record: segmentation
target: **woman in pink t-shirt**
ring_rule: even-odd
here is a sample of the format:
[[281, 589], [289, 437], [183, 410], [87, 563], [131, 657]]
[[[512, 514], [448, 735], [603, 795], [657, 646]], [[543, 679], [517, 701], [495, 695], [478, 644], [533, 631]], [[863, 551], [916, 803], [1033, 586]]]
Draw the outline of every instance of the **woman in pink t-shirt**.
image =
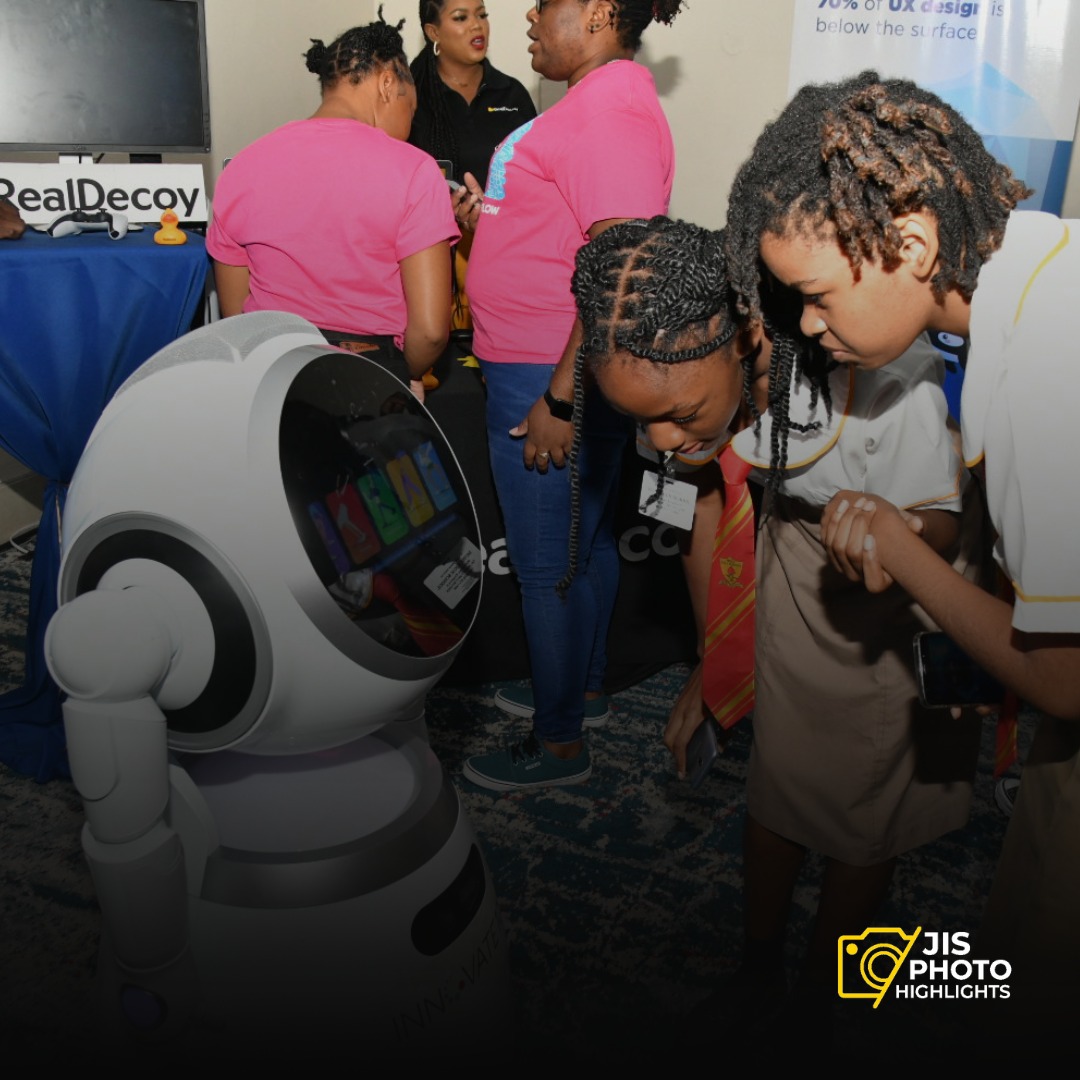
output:
[[[532, 672], [532, 690], [501, 690], [495, 702], [507, 712], [532, 718], [532, 733], [504, 750], [470, 757], [463, 771], [472, 782], [496, 790], [584, 782], [592, 770], [581, 727], [604, 722], [608, 708], [602, 696], [608, 631], [618, 583], [618, 557], [612, 530], [615, 488], [628, 428], [595, 393], [575, 393], [572, 364], [581, 338], [570, 283], [577, 249], [618, 221], [666, 213], [674, 174], [674, 147], [650, 72], [632, 59], [650, 22], [670, 23], [682, 6], [681, 0], [543, 0], [527, 13], [532, 68], [548, 79], [569, 83], [564, 99], [507, 137], [493, 155], [484, 193], [468, 176], [457, 203], [460, 220], [477, 221], [467, 283], [474, 324], [474, 348], [485, 377], [488, 397], [487, 424], [493, 474], [506, 528], [507, 547], [519, 582]], [[573, 478], [566, 468], [575, 409], [584, 416]], [[575, 566], [568, 566], [567, 548], [572, 513], [581, 509]], [[573, 507], [571, 480], [578, 482], [579, 507]]]
[[239, 153], [218, 180], [207, 246], [213, 259], [222, 315], [261, 310], [288, 311], [309, 319], [333, 342], [377, 359], [402, 379], [416, 379], [435, 362], [447, 342], [450, 314], [450, 243], [458, 238], [445, 182], [431, 157], [405, 143], [417, 104], [399, 30], [381, 20], [346, 32], [329, 46], [315, 40], [306, 56], [307, 68], [319, 76], [323, 100], [312, 117], [280, 126]]

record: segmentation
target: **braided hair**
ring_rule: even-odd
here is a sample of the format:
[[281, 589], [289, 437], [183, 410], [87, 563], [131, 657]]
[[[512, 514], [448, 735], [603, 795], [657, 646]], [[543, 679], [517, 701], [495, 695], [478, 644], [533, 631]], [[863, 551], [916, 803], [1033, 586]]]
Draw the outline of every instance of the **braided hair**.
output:
[[[453, 162], [455, 178], [460, 176], [459, 151], [455, 132], [441, 84], [433, 42], [425, 37], [425, 45], [409, 67], [417, 89], [418, 106], [409, 141], [437, 159]], [[448, 0], [419, 0], [419, 15], [421, 26], [439, 22]]]
[[654, 21], [669, 26], [684, 6], [683, 0], [614, 0], [614, 26], [621, 46], [634, 52], [640, 48], [642, 35], [646, 27]]
[[384, 21], [380, 4], [377, 21], [347, 30], [328, 46], [318, 39], [311, 39], [311, 47], [305, 55], [307, 69], [319, 77], [321, 90], [332, 89], [343, 77], [355, 86], [373, 72], [387, 65], [391, 65], [400, 78], [411, 83], [412, 77], [407, 64], [401, 32], [405, 19], [392, 26]]
[[[581, 443], [586, 371], [602, 368], [620, 351], [659, 364], [677, 364], [705, 358], [728, 344], [742, 327], [728, 281], [723, 234], [664, 217], [629, 221], [611, 227], [578, 250], [572, 286], [584, 334], [575, 359], [573, 436], [570, 454], [571, 524], [568, 572], [556, 588], [564, 595], [577, 571], [580, 512], [580, 482], [578, 461]], [[777, 326], [773, 330], [773, 347], [767, 402], [773, 414], [772, 461], [768, 490], [772, 495], [778, 490], [787, 458], [788, 431], [808, 431], [819, 425], [798, 425], [787, 415], [792, 378], [804, 374], [831, 411], [824, 354]], [[757, 424], [761, 420], [750, 393], [753, 354], [744, 358], [744, 399]]]
[[803, 86], [776, 120], [767, 126], [735, 179], [728, 210], [727, 251], [731, 279], [741, 313], [761, 317], [759, 246], [765, 232], [783, 236], [789, 227], [819, 231], [830, 224], [854, 269], [866, 258], [890, 267], [898, 265], [901, 239], [894, 217], [923, 209], [936, 219], [939, 241], [938, 269], [930, 284], [939, 298], [952, 288], [970, 299], [983, 263], [1000, 245], [1010, 211], [1032, 192], [987, 152], [979, 136], [957, 112], [938, 97], [905, 80], [882, 80], [875, 71], [866, 71], [841, 83]]

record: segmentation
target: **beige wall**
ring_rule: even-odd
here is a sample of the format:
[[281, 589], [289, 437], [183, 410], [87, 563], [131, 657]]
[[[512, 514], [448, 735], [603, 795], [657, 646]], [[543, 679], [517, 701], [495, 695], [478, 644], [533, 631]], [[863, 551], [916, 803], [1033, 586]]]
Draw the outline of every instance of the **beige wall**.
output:
[[[736, 0], [695, 0], [670, 27], [655, 25], [648, 27], [638, 59], [652, 69], [673, 132], [677, 153], [677, 175], [671, 213], [711, 226], [721, 226], [731, 178], [765, 122], [785, 104], [793, 0], [756, 0], [752, 5]], [[565, 88], [544, 81], [532, 71], [525, 36], [529, 0], [488, 0], [492, 38], [490, 54], [493, 64], [522, 81], [542, 109], [557, 101]], [[421, 41], [415, 0], [385, 0], [384, 13], [387, 20], [407, 17], [406, 47], [411, 57]]]
[[[726, 0], [696, 0], [670, 28], [654, 25], [647, 30], [639, 59], [653, 70], [676, 140], [678, 171], [672, 213], [709, 225], [722, 225], [727, 191], [734, 172], [766, 120], [785, 104], [792, 0], [756, 0], [753, 5]], [[317, 86], [300, 58], [311, 36], [330, 38], [348, 26], [375, 18], [376, 0], [207, 0], [213, 138], [212, 173], [220, 171], [222, 160], [279, 123], [311, 113], [317, 101]], [[564, 87], [546, 82], [532, 71], [525, 33], [529, 0], [489, 0], [492, 63], [522, 81], [539, 105], [547, 108], [560, 97]], [[386, 21], [408, 20], [403, 31], [408, 55], [412, 58], [422, 45], [416, 0], [383, 0]]]
[[[646, 30], [639, 59], [653, 71], [676, 144], [678, 169], [671, 213], [715, 228], [723, 224], [731, 180], [764, 124], [782, 109], [786, 101], [794, 0], [693, 0], [670, 28], [654, 24]], [[541, 80], [530, 68], [525, 31], [529, 0], [487, 0], [492, 32], [491, 62], [523, 82], [541, 107], [548, 107], [561, 96], [562, 88]], [[388, 20], [406, 17], [405, 39], [410, 58], [421, 44], [416, 0], [384, 0], [384, 14]], [[1080, 217], [1080, 151], [1074, 157], [1064, 207], [1065, 216]], [[217, 0], [231, 5], [239, 0]]]
[[303, 57], [313, 37], [329, 41], [351, 26], [373, 19], [373, 0], [207, 0], [206, 7], [212, 134], [211, 183], [221, 168], [221, 162], [266, 132], [287, 121], [308, 116], [319, 106], [318, 80], [305, 69]]
[[[647, 30], [639, 59], [653, 70], [676, 141], [678, 169], [672, 212], [707, 225], [720, 226], [732, 177], [764, 123], [776, 115], [785, 102], [793, 0], [693, 0], [670, 28], [654, 25]], [[211, 187], [224, 159], [280, 123], [311, 114], [318, 102], [317, 80], [304, 68], [302, 56], [312, 36], [330, 40], [343, 29], [374, 19], [378, 0], [206, 0], [213, 142], [210, 158], [178, 159], [206, 161]], [[531, 71], [524, 33], [530, 0], [488, 0], [492, 31], [491, 61], [523, 82], [543, 108], [557, 100], [563, 88], [543, 81]], [[404, 35], [410, 57], [422, 44], [416, 0], [384, 0], [386, 20], [407, 19]], [[1065, 216], [1080, 217], [1080, 155], [1075, 153], [1065, 199]]]

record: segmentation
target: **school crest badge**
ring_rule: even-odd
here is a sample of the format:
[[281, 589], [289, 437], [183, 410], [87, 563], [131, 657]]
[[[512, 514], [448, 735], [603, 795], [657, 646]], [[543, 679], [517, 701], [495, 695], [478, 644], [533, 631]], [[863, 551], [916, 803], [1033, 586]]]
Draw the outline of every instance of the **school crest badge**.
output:
[[722, 574], [724, 584], [730, 587], [737, 588], [743, 588], [742, 576], [744, 565], [743, 561], [727, 557], [718, 560], [718, 564]]

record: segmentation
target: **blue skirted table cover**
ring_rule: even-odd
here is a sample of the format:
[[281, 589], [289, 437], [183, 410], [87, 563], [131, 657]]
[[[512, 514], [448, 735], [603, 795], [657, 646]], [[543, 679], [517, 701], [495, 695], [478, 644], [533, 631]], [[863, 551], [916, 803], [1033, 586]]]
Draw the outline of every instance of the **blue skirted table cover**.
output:
[[152, 226], [117, 241], [100, 232], [56, 239], [29, 230], [21, 240], [0, 243], [0, 447], [48, 481], [32, 569], [24, 685], [0, 696], [0, 762], [41, 781], [68, 774], [60, 707], [60, 693], [46, 669], [43, 648], [44, 632], [56, 608], [60, 553], [60, 527], [66, 488], [97, 419], [120, 384], [152, 354], [186, 332], [203, 298], [208, 263], [203, 238], [192, 234], [183, 246], [155, 245]]

